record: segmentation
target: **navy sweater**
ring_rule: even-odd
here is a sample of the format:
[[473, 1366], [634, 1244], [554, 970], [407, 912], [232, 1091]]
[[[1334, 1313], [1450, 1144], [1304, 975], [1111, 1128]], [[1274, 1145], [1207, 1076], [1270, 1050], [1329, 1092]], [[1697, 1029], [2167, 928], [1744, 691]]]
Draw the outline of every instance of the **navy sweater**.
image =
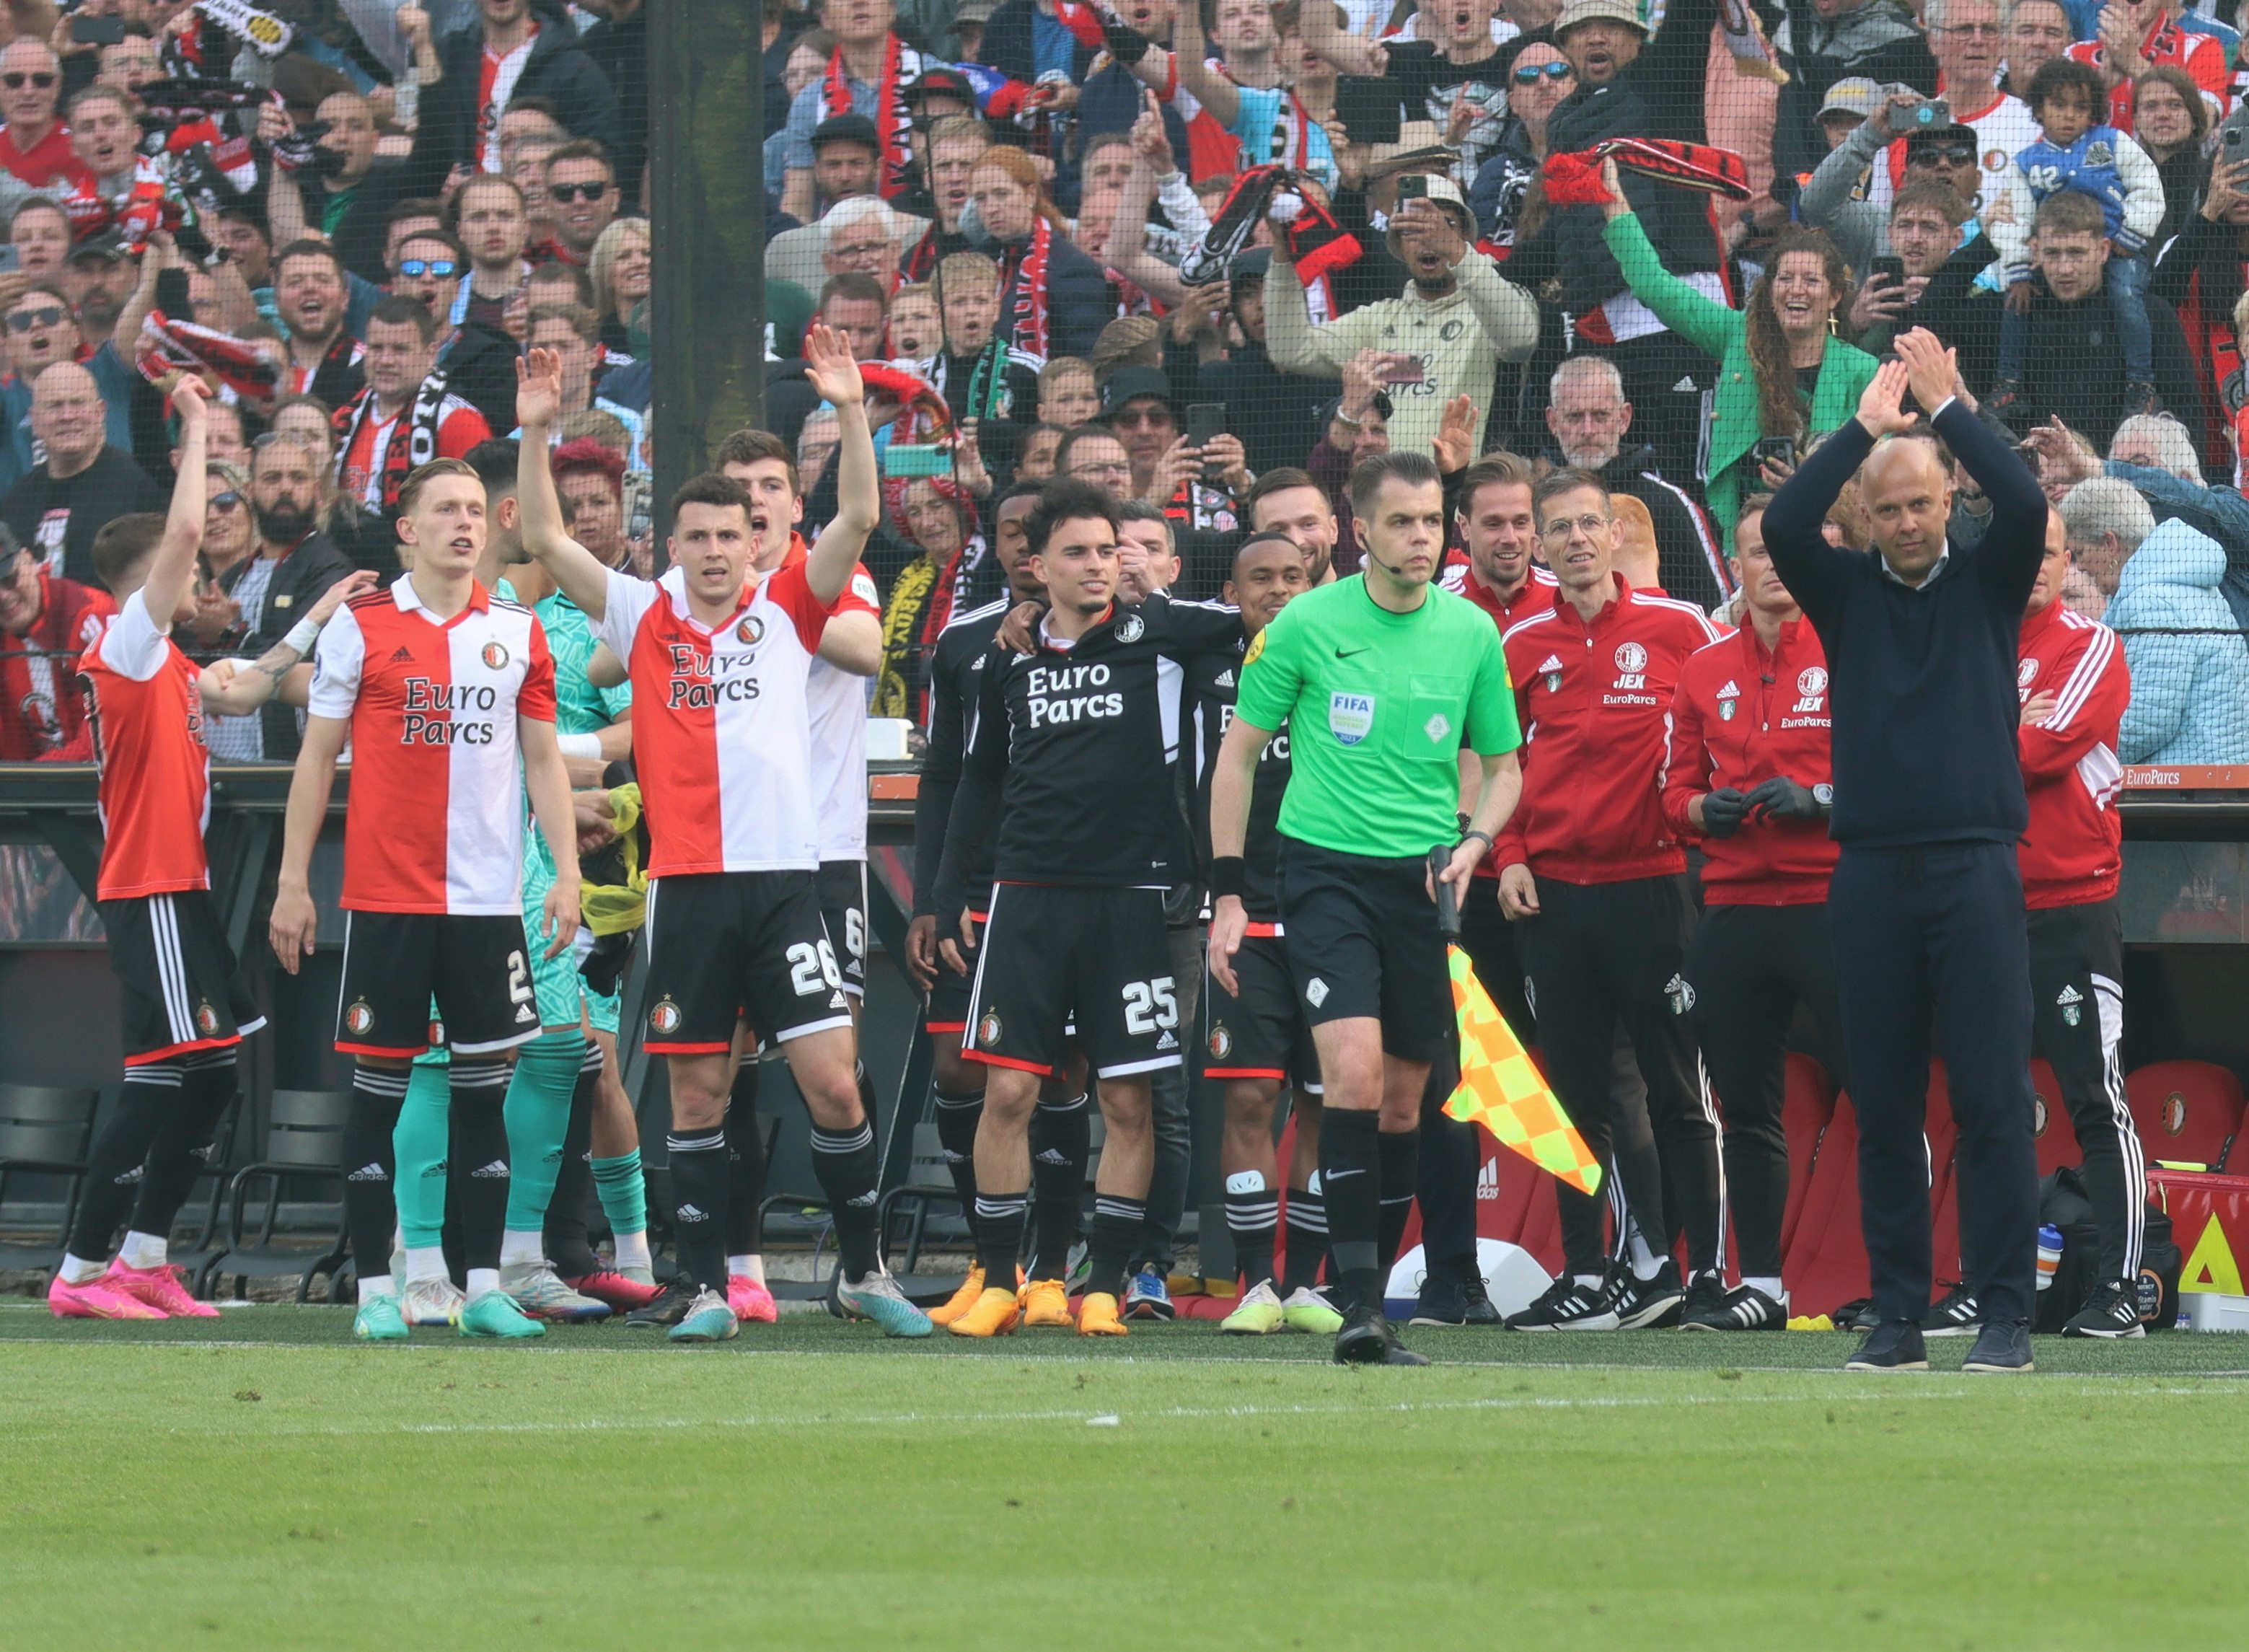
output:
[[1999, 437], [1957, 400], [1938, 413], [1935, 427], [1995, 507], [1987, 536], [1970, 545], [1950, 540], [1949, 560], [1918, 588], [1906, 588], [1888, 573], [1877, 554], [1828, 546], [1820, 531], [1826, 511], [1874, 445], [1864, 427], [1854, 419], [1814, 451], [1778, 493], [1764, 519], [1764, 540], [1778, 573], [1816, 628], [1827, 654], [1833, 705], [1833, 836], [1843, 844], [1864, 847], [2019, 840], [2028, 822], [2019, 750], [2018, 641], [2022, 615], [2042, 560], [2047, 505], [2035, 478]]

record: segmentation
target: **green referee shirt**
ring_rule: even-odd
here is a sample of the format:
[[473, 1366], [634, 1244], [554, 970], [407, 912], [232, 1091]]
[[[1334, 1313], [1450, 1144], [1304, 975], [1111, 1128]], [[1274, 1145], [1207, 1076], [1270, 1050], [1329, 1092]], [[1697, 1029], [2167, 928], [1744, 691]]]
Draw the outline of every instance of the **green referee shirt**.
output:
[[1375, 603], [1356, 575], [1292, 600], [1261, 634], [1247, 656], [1238, 690], [1237, 715], [1259, 729], [1291, 729], [1291, 775], [1278, 822], [1283, 835], [1338, 851], [1379, 857], [1420, 857], [1457, 838], [1458, 756], [1464, 745], [1483, 756], [1510, 753], [1523, 743], [1499, 635], [1485, 612], [1432, 584], [1420, 608], [1395, 615]]

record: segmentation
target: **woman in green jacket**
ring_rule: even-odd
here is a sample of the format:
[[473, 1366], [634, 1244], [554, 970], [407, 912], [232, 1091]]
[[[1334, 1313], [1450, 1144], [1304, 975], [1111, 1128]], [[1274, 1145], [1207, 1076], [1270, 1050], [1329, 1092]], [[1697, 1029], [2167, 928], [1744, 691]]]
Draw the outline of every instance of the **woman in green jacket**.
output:
[[1847, 312], [1853, 293], [1848, 272], [1833, 243], [1821, 231], [1792, 227], [1781, 232], [1743, 311], [1717, 303], [1666, 270], [1619, 185], [1613, 161], [1602, 168], [1610, 196], [1604, 237], [1633, 293], [1669, 328], [1721, 361], [1707, 461], [1706, 498], [1730, 554], [1737, 504], [1744, 495], [1775, 486], [1787, 472], [1763, 472], [1754, 452], [1761, 440], [1786, 439], [1799, 456], [1812, 439], [1832, 432], [1850, 418], [1879, 364], [1874, 358], [1830, 334], [1831, 320]]

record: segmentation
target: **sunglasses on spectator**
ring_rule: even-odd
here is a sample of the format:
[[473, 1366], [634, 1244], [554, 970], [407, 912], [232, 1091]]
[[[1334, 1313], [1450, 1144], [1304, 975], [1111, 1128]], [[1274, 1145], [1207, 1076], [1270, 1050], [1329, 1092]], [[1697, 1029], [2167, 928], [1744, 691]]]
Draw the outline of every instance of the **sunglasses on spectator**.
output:
[[67, 311], [58, 306], [45, 306], [35, 309], [9, 313], [5, 321], [10, 331], [20, 334], [58, 326], [68, 318]]
[[240, 508], [244, 502], [242, 494], [237, 492], [230, 490], [211, 496], [207, 502], [207, 509], [226, 513]]
[[590, 182], [550, 184], [547, 189], [549, 198], [556, 203], [567, 203], [576, 201], [597, 201], [607, 196], [610, 187], [608, 182]]
[[1535, 85], [1541, 77], [1556, 81], [1571, 76], [1573, 72], [1572, 65], [1563, 60], [1557, 60], [1542, 65], [1519, 65], [1512, 70], [1512, 79], [1517, 84], [1527, 86]]
[[1976, 163], [1977, 158], [1974, 146], [1960, 144], [1925, 145], [1909, 151], [1909, 164], [1916, 162], [1933, 164], [1968, 165]]
[[410, 279], [427, 277], [438, 279], [450, 279], [459, 273], [460, 266], [450, 258], [434, 259], [408, 258], [401, 260], [398, 268], [399, 275]]
[[21, 90], [27, 85], [45, 90], [56, 85], [58, 76], [53, 72], [10, 72], [0, 75], [0, 85], [10, 90]]

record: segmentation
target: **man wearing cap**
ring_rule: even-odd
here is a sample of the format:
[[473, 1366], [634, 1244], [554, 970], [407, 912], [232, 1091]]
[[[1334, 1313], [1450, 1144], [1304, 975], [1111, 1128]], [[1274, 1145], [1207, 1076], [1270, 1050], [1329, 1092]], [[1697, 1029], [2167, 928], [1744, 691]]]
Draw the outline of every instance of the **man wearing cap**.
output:
[[1420, 452], [1431, 451], [1447, 404], [1464, 394], [1476, 405], [1475, 448], [1482, 450], [1484, 419], [1492, 403], [1492, 360], [1523, 361], [1538, 341], [1538, 308], [1528, 293], [1501, 275], [1494, 261], [1474, 246], [1475, 222], [1458, 188], [1448, 176], [1426, 176], [1424, 199], [1406, 195], [1386, 232], [1390, 250], [1408, 269], [1405, 294], [1372, 303], [1316, 327], [1284, 236], [1276, 236], [1263, 289], [1267, 347], [1275, 363], [1289, 373], [1334, 379], [1362, 349], [1376, 349], [1392, 358], [1393, 446]]
[[1886, 190], [1881, 205], [1870, 198], [1869, 170], [1883, 162], [1885, 148], [1903, 154], [1898, 187], [1916, 182], [1942, 183], [1957, 194], [1968, 211], [1966, 239], [1975, 241], [1983, 233], [1977, 215], [1985, 179], [1976, 130], [1963, 125], [1940, 126], [1918, 120], [1917, 113], [1926, 102], [1919, 94], [1891, 86], [1871, 114], [1846, 135], [1804, 182], [1796, 205], [1800, 221], [1827, 231], [1854, 271], [1866, 272], [1873, 257], [1893, 252], [1885, 230], [1894, 189]]
[[815, 129], [811, 140], [815, 217], [845, 198], [877, 194], [879, 167], [879, 144], [874, 122], [863, 115], [849, 114], [823, 120]]
[[[2000, 0], [1928, 0], [1923, 17], [1929, 51], [1939, 66], [1938, 95], [1948, 103], [1954, 124], [1972, 130], [1980, 176], [1977, 191], [1987, 204], [2000, 198], [2018, 153], [2042, 134], [2027, 106], [1998, 88], [2004, 18]], [[1885, 213], [1895, 188], [1903, 182], [1908, 146], [1892, 142], [1867, 197]], [[1892, 132], [1911, 133], [1917, 125], [1935, 124], [1906, 119], [1895, 104], [1887, 125]]]
[[97, 236], [76, 246], [65, 265], [61, 279], [65, 295], [71, 299], [84, 342], [91, 349], [111, 341], [124, 307], [137, 285], [137, 272], [114, 235]]
[[[1702, 418], [1702, 396], [1716, 369], [1708, 355], [1671, 334], [1631, 293], [1601, 237], [1602, 216], [1598, 205], [1558, 206], [1535, 233], [1520, 239], [1508, 264], [1509, 276], [1535, 291], [1550, 279], [1561, 284], [1560, 306], [1572, 316], [1578, 348], [1595, 348], [1618, 363], [1643, 439], [1657, 449], [1664, 472], [1677, 477], [1695, 474]], [[1550, 153], [1578, 155], [1610, 138], [1640, 137], [1700, 143], [1707, 140], [1701, 104], [1716, 5], [1702, 0], [1668, 7], [1661, 32], [1651, 41], [1633, 0], [1568, 0], [1555, 23], [1555, 41], [1574, 69], [1577, 89], [1553, 111], [1546, 128]], [[1716, 302], [1729, 302], [1708, 196], [1627, 169], [1625, 193], [1668, 270]]]
[[958, 46], [958, 61], [983, 64], [988, 60], [984, 51], [984, 39], [987, 27], [996, 10], [993, 0], [959, 0], [953, 13], [953, 31]]
[[1233, 544], [1243, 523], [1241, 502], [1254, 484], [1239, 437], [1224, 433], [1198, 451], [1180, 434], [1180, 408], [1166, 375], [1159, 368], [1133, 366], [1118, 369], [1104, 383], [1102, 422], [1119, 438], [1132, 467], [1130, 496], [1163, 511], [1170, 520], [1173, 547], [1184, 571], [1178, 585], [1182, 593], [1198, 596], [1215, 594], [1226, 576]]
[[1817, 4], [1795, 6], [1771, 37], [1779, 65], [1790, 77], [1778, 93], [1772, 140], [1773, 171], [1778, 183], [1812, 170], [1829, 150], [1819, 131], [1829, 88], [1840, 79], [1856, 78], [1934, 95], [1937, 72], [1913, 11], [1901, 0], [1819, 0]]
[[928, 66], [925, 53], [904, 45], [892, 27], [897, 10], [884, 0], [825, 0], [819, 12], [822, 24], [837, 42], [826, 71], [799, 91], [789, 109], [782, 211], [806, 225], [815, 219], [814, 134], [823, 121], [843, 115], [859, 115], [872, 122], [877, 155], [876, 188], [887, 198], [904, 189], [911, 116], [904, 93]]

